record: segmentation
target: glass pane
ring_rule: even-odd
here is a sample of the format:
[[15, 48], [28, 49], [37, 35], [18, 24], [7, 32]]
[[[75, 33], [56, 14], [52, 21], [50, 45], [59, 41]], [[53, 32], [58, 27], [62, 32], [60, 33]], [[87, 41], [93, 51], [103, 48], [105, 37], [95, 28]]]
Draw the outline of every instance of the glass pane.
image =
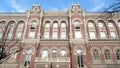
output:
[[21, 38], [22, 32], [17, 32], [16, 37], [17, 38]]
[[57, 39], [57, 32], [53, 32], [52, 38], [55, 39]]
[[2, 34], [3, 36], [1, 29], [0, 31], [0, 39], [2, 38]]
[[89, 28], [90, 27], [94, 27], [93, 23], [88, 23]]
[[43, 50], [42, 54], [42, 58], [48, 58], [48, 51], [47, 50]]
[[81, 32], [78, 30], [79, 31], [75, 31], [75, 38], [82, 38]]
[[61, 39], [66, 39], [66, 32], [61, 32]]
[[116, 38], [116, 32], [114, 31], [109, 33], [111, 34], [111, 38]]
[[95, 32], [90, 32], [90, 39], [95, 39], [96, 37]]
[[104, 31], [100, 31], [100, 34], [101, 38], [105, 38], [106, 36], [105, 32]]
[[66, 54], [67, 56], [66, 50], [62, 50], [61, 53], [61, 59], [66, 59]]
[[52, 58], [57, 58], [57, 50], [52, 50]]
[[45, 32], [44, 39], [49, 39], [49, 32]]
[[29, 36], [29, 38], [34, 38], [35, 34], [35, 31], [30, 31]]

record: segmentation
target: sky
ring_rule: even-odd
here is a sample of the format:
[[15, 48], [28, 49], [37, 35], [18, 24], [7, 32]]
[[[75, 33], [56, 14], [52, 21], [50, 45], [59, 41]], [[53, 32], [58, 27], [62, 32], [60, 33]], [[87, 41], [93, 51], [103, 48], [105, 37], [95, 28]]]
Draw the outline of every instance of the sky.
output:
[[0, 12], [28, 12], [26, 11], [32, 9], [32, 6], [35, 4], [39, 4], [41, 8], [42, 9], [46, 11], [54, 11], [52, 10], [59, 11], [64, 11], [69, 9], [70, 7], [71, 9], [72, 4], [79, 4], [81, 9], [83, 8], [87, 11], [90, 12], [94, 12], [101, 11], [106, 7], [110, 5], [110, 2], [111, 4], [113, 0], [1, 0], [0, 5]]

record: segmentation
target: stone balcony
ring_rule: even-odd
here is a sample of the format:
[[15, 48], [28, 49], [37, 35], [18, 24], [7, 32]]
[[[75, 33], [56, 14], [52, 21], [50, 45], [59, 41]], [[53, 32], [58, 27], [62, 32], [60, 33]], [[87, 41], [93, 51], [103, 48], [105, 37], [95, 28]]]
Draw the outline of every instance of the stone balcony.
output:
[[57, 58], [43, 58], [45, 59], [36, 57], [35, 63], [36, 62], [70, 62], [70, 58], [63, 59]]
[[40, 43], [40, 39], [22, 39], [22, 43]]
[[93, 60], [89, 63], [92, 64], [120, 64], [120, 60], [113, 61], [111, 60], [103, 60], [105, 61], [97, 60]]
[[120, 39], [90, 39], [92, 40], [88, 40], [88, 45], [102, 45], [104, 46], [109, 45], [107, 46], [112, 45], [120, 45]]

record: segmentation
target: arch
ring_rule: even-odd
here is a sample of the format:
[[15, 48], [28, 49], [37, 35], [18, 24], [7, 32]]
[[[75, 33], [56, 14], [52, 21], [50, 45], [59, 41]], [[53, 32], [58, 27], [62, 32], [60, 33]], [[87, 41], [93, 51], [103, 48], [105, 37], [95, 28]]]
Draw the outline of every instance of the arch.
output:
[[27, 46], [26, 45], [24, 49], [23, 50], [23, 54], [25, 54], [26, 50], [27, 49], [31, 48], [32, 50], [32, 54], [36, 53], [35, 52], [35, 48], [31, 45]]
[[52, 24], [52, 20], [48, 19], [46, 19], [43, 21], [43, 25], [41, 26], [45, 26], [46, 21], [47, 22], [50, 22], [50, 26]]
[[77, 17], [72, 20], [72, 24], [74, 24], [75, 21], [80, 21], [82, 25], [83, 23], [83, 21], [79, 18]]
[[113, 49], [113, 53], [116, 54], [116, 50], [119, 49], [120, 49], [120, 47], [116, 47]]
[[39, 20], [37, 18], [33, 18], [29, 20], [29, 25], [31, 25], [31, 22], [36, 21], [37, 25], [39, 24]]
[[51, 51], [48, 47], [42, 47], [40, 51], [40, 54], [42, 54], [42, 51], [46, 49], [46, 51], [47, 49], [50, 55]]
[[97, 47], [95, 46], [93, 47], [92, 47], [90, 51], [92, 55], [94, 53], [92, 53], [95, 48], [96, 49], [97, 49], [99, 53], [100, 54], [101, 54], [101, 50]]
[[102, 48], [102, 52], [104, 55], [104, 50], [107, 49], [109, 49], [111, 54], [113, 53], [111, 49], [108, 47], [104, 47]]
[[108, 20], [107, 25], [109, 30], [110, 36], [110, 38], [114, 38], [112, 39], [117, 38], [118, 38], [118, 33], [115, 22], [112, 20]]
[[74, 53], [75, 55], [77, 50], [82, 50], [84, 56], [85, 54], [86, 56], [86, 51], [84, 47], [82, 46], [76, 46], [74, 49]]
[[68, 21], [65, 19], [61, 19], [60, 21], [60, 25], [63, 21], [64, 22], [66, 23], [66, 26], [68, 26]]
[[62, 47], [59, 49], [60, 51], [64, 49], [64, 51], [65, 49], [68, 55], [69, 52], [67, 51], [69, 51], [66, 47]]

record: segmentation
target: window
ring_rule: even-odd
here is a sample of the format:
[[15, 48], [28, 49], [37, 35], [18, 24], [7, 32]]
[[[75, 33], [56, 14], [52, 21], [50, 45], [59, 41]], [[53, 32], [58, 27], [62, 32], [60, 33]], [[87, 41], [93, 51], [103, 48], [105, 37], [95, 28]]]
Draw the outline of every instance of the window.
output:
[[61, 53], [61, 59], [64, 60], [66, 59], [67, 55], [66, 50], [61, 50], [60, 55]]
[[44, 39], [49, 39], [49, 32], [45, 32], [44, 37]]
[[12, 32], [9, 32], [7, 38], [8, 39], [12, 39]]
[[117, 49], [116, 52], [116, 56], [117, 60], [120, 60], [120, 49]]
[[104, 51], [105, 59], [107, 60], [111, 60], [110, 52], [111, 51], [107, 49]]
[[36, 29], [37, 22], [35, 21], [34, 20], [31, 24], [31, 29]]
[[11, 55], [11, 59], [16, 59], [17, 57], [17, 52], [18, 50], [17, 49], [13, 49]]
[[111, 38], [116, 38], [116, 32], [115, 31], [112, 31], [110, 32]]
[[100, 22], [99, 21], [98, 26], [102, 28], [103, 27], [103, 23]]
[[52, 37], [52, 39], [57, 39], [58, 37], [58, 33], [57, 32], [53, 32]]
[[82, 38], [81, 32], [77, 30], [75, 32], [75, 38]]
[[26, 50], [26, 54], [24, 66], [28, 66], [29, 65], [31, 61], [32, 50], [33, 49], [29, 48]]
[[79, 27], [80, 26], [80, 22], [79, 21], [75, 21], [74, 24], [75, 27]]
[[47, 50], [43, 50], [42, 53], [42, 57], [43, 59], [47, 59], [48, 57], [48, 51]]
[[61, 39], [66, 39], [66, 32], [61, 32]]
[[22, 32], [17, 32], [16, 37], [18, 39], [20, 39], [22, 34]]
[[95, 39], [96, 38], [95, 33], [94, 31], [90, 31], [90, 32], [89, 36], [90, 34], [90, 39]]
[[110, 27], [114, 27], [112, 22], [109, 22], [108, 25]]
[[57, 50], [53, 49], [52, 52], [52, 58], [53, 60], [57, 58]]
[[65, 22], [62, 22], [61, 25], [62, 28], [65, 28], [66, 26]]
[[77, 50], [76, 52], [77, 54], [77, 64], [79, 68], [82, 67], [84, 67], [83, 60], [83, 54], [81, 50]]
[[29, 36], [29, 38], [34, 38], [35, 34], [35, 31], [30, 31]]
[[88, 27], [94, 27], [93, 23], [89, 22], [88, 25]]
[[50, 22], [46, 22], [45, 25], [46, 28], [49, 28], [50, 26]]
[[98, 50], [94, 49], [93, 54], [93, 59], [95, 60], [99, 60], [99, 57]]
[[53, 28], [57, 28], [58, 27], [58, 23], [56, 22], [53, 23]]
[[100, 31], [100, 37], [102, 38], [106, 38], [106, 36], [105, 31]]

